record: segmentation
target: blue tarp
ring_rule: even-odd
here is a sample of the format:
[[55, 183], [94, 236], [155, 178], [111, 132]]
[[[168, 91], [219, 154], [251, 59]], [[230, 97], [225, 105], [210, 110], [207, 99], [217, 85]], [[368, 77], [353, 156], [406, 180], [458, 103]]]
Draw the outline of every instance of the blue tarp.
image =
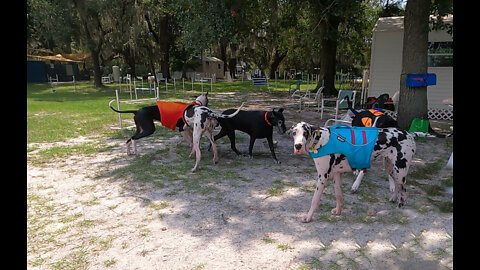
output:
[[45, 82], [47, 81], [47, 77], [45, 67], [45, 63], [42, 61], [27, 61], [27, 82], [33, 83], [40, 82]]

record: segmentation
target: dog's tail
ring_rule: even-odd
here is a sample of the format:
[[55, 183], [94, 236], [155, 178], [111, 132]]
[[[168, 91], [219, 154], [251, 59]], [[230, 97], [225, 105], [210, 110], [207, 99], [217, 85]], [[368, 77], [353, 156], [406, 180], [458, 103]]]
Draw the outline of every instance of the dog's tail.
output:
[[111, 106], [109, 107], [114, 111], [118, 113], [132, 113], [136, 114], [138, 110], [133, 110], [121, 111], [117, 110]]
[[243, 106], [244, 106], [244, 101], [239, 108], [233, 113], [228, 115], [225, 115], [221, 113], [210, 112], [209, 115], [210, 117], [221, 118], [231, 118], [238, 114]]

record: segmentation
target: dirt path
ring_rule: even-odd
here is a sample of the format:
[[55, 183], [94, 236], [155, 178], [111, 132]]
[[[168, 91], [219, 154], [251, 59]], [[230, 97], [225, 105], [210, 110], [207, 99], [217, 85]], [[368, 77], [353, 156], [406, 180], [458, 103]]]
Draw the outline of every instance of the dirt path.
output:
[[[198, 173], [189, 173], [195, 161], [188, 158], [188, 147], [184, 144], [177, 145], [181, 136], [169, 131], [156, 131], [161, 134], [138, 142], [140, 156], [125, 156], [124, 139], [91, 139], [71, 140], [70, 144], [99, 143], [99, 151], [93, 154], [76, 155], [39, 166], [27, 164], [27, 260], [29, 269], [411, 269], [448, 269], [453, 267], [453, 215], [449, 196], [444, 190], [445, 183], [453, 180], [453, 171], [443, 168], [452, 150], [451, 141], [438, 139], [417, 142], [417, 150], [407, 188], [409, 196], [405, 209], [399, 210], [388, 199], [390, 195], [387, 179], [380, 162], [375, 162], [355, 195], [350, 190], [354, 178], [353, 174], [344, 174], [343, 188], [345, 208], [341, 217], [332, 217], [329, 212], [334, 206], [333, 184], [329, 184], [313, 221], [306, 225], [299, 220], [308, 211], [315, 184], [315, 168], [311, 157], [293, 155], [292, 140], [288, 135], [273, 134], [278, 143], [276, 152], [281, 164], [274, 164], [264, 140], [257, 140], [254, 150], [254, 159], [236, 156], [229, 148], [228, 140], [219, 142], [220, 164], [212, 165], [212, 153], [206, 151], [207, 140], [203, 138], [202, 157]], [[294, 107], [286, 106], [285, 115], [288, 127], [301, 120], [319, 124], [323, 123], [316, 112], [298, 113]], [[249, 109], [272, 108], [263, 101], [270, 95], [259, 94], [249, 98]], [[237, 148], [245, 153], [248, 148], [248, 136], [238, 133]], [[288, 105], [288, 99], [279, 98], [272, 103]], [[226, 97], [216, 94], [211, 102]]]

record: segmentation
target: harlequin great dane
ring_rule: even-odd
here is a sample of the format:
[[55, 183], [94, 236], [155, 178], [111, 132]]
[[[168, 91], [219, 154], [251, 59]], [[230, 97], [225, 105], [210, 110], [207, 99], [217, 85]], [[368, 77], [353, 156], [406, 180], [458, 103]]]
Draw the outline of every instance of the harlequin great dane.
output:
[[136, 133], [126, 141], [127, 155], [131, 155], [130, 147], [133, 143], [133, 154], [137, 155], [136, 140], [151, 135], [155, 130], [154, 120], [160, 121], [162, 125], [173, 130], [178, 127], [183, 139], [192, 147], [192, 137], [191, 133], [188, 129], [184, 129], [185, 125], [184, 120], [182, 119], [184, 111], [188, 108], [192, 108], [196, 106], [208, 106], [208, 92], [197, 97], [195, 101], [189, 104], [185, 103], [167, 102], [157, 101], [157, 105], [149, 106], [136, 110], [119, 111], [110, 106], [112, 110], [118, 113], [133, 113], [136, 127]]
[[[402, 207], [405, 203], [407, 198], [407, 194], [405, 186], [406, 178], [411, 161], [416, 150], [414, 138], [417, 134], [410, 133], [394, 128], [378, 128], [378, 134], [373, 145], [373, 150], [371, 154], [371, 161], [380, 157], [384, 159], [384, 166], [389, 175], [393, 179], [394, 185], [394, 193], [390, 200], [395, 202], [398, 198], [398, 207]], [[333, 175], [336, 201], [336, 207], [330, 211], [334, 215], [340, 215], [343, 198], [341, 188], [341, 173], [353, 171], [345, 154], [332, 153], [324, 156], [314, 157], [314, 161], [318, 175], [318, 179], [316, 189], [307, 215], [303, 217], [302, 222], [310, 222], [314, 213], [318, 207], [321, 196], [329, 178]], [[294, 154], [305, 154], [309, 151], [315, 154], [331, 140], [337, 140], [331, 136], [330, 128], [317, 128], [305, 122], [300, 122], [292, 127], [288, 132], [293, 135], [294, 141]]]
[[191, 152], [189, 158], [193, 157], [194, 152], [196, 155], [196, 162], [194, 168], [190, 171], [194, 172], [197, 170], [199, 163], [201, 159], [200, 142], [201, 137], [203, 133], [206, 133], [208, 138], [210, 141], [214, 154], [214, 159], [213, 157], [214, 164], [218, 164], [218, 154], [217, 149], [213, 135], [213, 129], [218, 126], [218, 122], [217, 118], [229, 118], [233, 117], [238, 114], [244, 103], [243, 102], [239, 108], [231, 114], [227, 115], [219, 113], [215, 113], [205, 106], [196, 106], [190, 107], [185, 110], [183, 114], [183, 118], [188, 126], [193, 128], [193, 144]]

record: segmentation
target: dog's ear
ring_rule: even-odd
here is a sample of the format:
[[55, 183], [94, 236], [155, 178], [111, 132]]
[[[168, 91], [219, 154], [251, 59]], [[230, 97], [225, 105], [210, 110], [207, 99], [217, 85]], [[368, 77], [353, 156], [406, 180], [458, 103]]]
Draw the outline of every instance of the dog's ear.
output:
[[293, 136], [293, 130], [296, 126], [296, 124], [292, 125], [286, 132], [286, 134], [291, 136], [292, 134]]
[[291, 136], [293, 133], [293, 126], [287, 130], [286, 133], [287, 135]]
[[284, 109], [282, 108], [273, 108], [272, 113], [273, 111], [274, 116], [276, 114], [283, 114]]

